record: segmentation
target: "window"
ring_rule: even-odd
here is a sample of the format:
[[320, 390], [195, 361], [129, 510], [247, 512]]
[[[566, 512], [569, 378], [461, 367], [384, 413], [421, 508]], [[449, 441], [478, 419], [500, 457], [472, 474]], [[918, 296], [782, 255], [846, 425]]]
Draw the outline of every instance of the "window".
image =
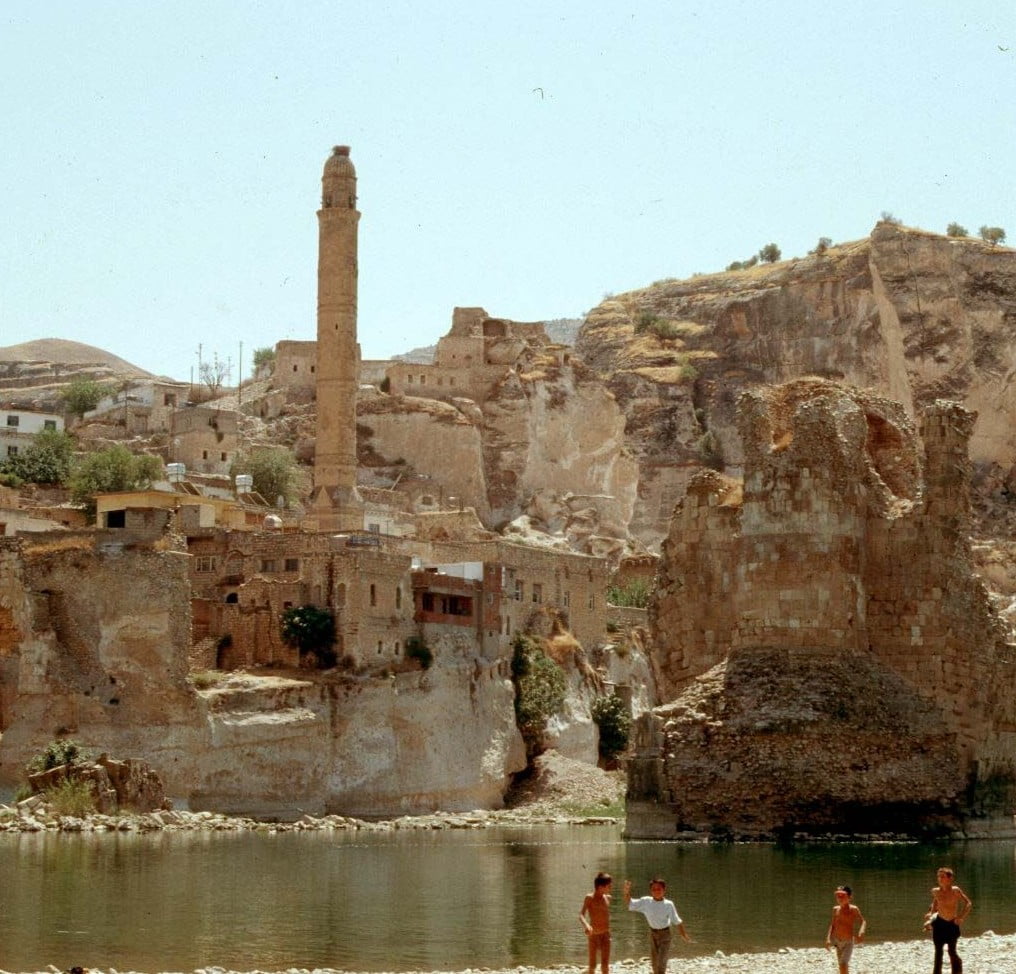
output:
[[423, 374], [420, 377], [420, 383], [421, 385], [426, 384], [426, 376], [427, 375]]
[[164, 396], [164, 406], [176, 406], [176, 395], [171, 393], [165, 393]]
[[532, 603], [542, 604], [542, 584], [538, 583], [534, 583], [532, 587]]
[[592, 594], [590, 594], [588, 600], [588, 608], [591, 610], [595, 608], [595, 596]]
[[7, 456], [16, 456], [18, 453], [18, 447], [10, 444], [7, 448]]
[[401, 646], [400, 641], [396, 640], [394, 643], [394, 651], [395, 655], [400, 655], [401, 651]]
[[125, 528], [126, 524], [126, 509], [107, 511], [105, 519], [107, 528]]
[[371, 583], [369, 591], [369, 602], [371, 606], [377, 606], [376, 589], [375, 584]]
[[221, 454], [220, 452], [220, 460], [224, 463], [227, 459], [227, 454], [226, 452], [222, 452]]
[[455, 377], [449, 377], [449, 385], [454, 386], [455, 384]]
[[273, 573], [278, 571], [278, 563], [276, 559], [262, 559], [260, 569], [262, 573]]
[[383, 641], [378, 640], [377, 645], [377, 655], [381, 655], [383, 651]]
[[413, 384], [414, 380], [414, 378], [412, 374], [407, 374], [407, 384]]
[[217, 558], [214, 556], [197, 556], [195, 560], [195, 572], [200, 573], [207, 573], [215, 571], [217, 564]]
[[298, 367], [295, 363], [292, 367], [292, 370], [295, 374], [298, 370]]
[[289, 572], [299, 572], [300, 562], [298, 558], [286, 558], [284, 561], [284, 571]]
[[56, 420], [44, 420], [44, 430], [56, 430], [57, 427]]
[[395, 606], [397, 610], [402, 608], [402, 594], [401, 587], [397, 586], [395, 593]]
[[202, 454], [202, 459], [207, 461], [208, 457], [208, 451], [203, 449]]
[[567, 589], [563, 594], [563, 606], [566, 608], [570, 607], [570, 593]]
[[380, 534], [380, 524], [378, 523], [372, 522], [368, 524], [368, 532], [376, 534]]
[[516, 601], [522, 601], [524, 594], [524, 583], [520, 580], [515, 580], [515, 586], [514, 597]]
[[19, 417], [16, 415], [7, 415], [6, 424], [9, 427], [19, 427]]

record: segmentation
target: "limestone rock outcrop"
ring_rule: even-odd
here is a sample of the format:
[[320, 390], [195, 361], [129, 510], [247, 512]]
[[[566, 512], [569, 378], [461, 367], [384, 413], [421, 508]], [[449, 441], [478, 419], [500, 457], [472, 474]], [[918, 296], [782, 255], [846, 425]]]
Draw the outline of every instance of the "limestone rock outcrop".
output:
[[974, 465], [999, 464], [1004, 478], [1016, 458], [1016, 399], [1010, 388], [1016, 373], [1016, 252], [974, 240], [950, 238], [881, 222], [868, 238], [797, 259], [743, 270], [660, 282], [644, 289], [607, 298], [587, 316], [575, 350], [602, 379], [625, 413], [627, 446], [638, 462], [638, 500], [629, 529], [651, 548], [665, 536], [672, 508], [696, 471], [709, 466], [738, 476], [745, 461], [736, 425], [736, 404], [741, 391], [810, 375], [842, 381], [899, 402], [911, 420], [940, 397], [955, 400], [980, 416], [969, 442]]
[[675, 510], [649, 615], [662, 698], [673, 701], [642, 722], [640, 755], [630, 780], [629, 833], [673, 835], [677, 828], [726, 828], [749, 836], [799, 830], [868, 831], [876, 819], [896, 824], [899, 831], [959, 827], [971, 819], [1007, 815], [1016, 793], [1016, 652], [971, 565], [968, 444], [975, 416], [955, 403], [938, 402], [922, 412], [920, 440], [901, 405], [824, 380], [801, 380], [772, 390], [743, 393], [737, 415], [744, 456], [743, 484], [710, 471], [695, 477]]

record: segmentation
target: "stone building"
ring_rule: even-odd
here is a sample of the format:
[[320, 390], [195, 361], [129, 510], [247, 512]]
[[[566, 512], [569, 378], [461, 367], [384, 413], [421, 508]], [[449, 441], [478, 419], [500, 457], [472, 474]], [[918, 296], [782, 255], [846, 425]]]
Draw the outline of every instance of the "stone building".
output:
[[228, 474], [239, 448], [239, 412], [207, 406], [192, 405], [175, 411], [170, 416], [170, 444], [168, 449], [170, 461], [184, 463], [189, 470], [205, 474]]
[[524, 323], [490, 317], [483, 308], [454, 308], [451, 330], [438, 341], [433, 364], [425, 365], [393, 361], [387, 368], [391, 394], [446, 400], [462, 397], [481, 403], [486, 401], [495, 386], [529, 349], [556, 349], [561, 357], [561, 364], [567, 364], [569, 351], [562, 346], [552, 346], [541, 322]]
[[185, 383], [157, 380], [146, 380], [121, 388], [100, 400], [95, 409], [84, 414], [83, 421], [98, 420], [124, 425], [128, 432], [140, 434], [171, 431], [173, 414], [191, 398], [191, 387]]
[[826, 829], [853, 832], [950, 830], [974, 819], [1009, 818], [1016, 791], [1016, 656], [971, 565], [967, 443], [976, 417], [956, 404], [940, 402], [924, 412], [919, 437], [900, 404], [821, 380], [799, 380], [774, 389], [742, 394], [738, 417], [745, 462], [743, 483], [708, 470], [695, 477], [674, 513], [650, 610], [656, 675], [665, 704], [640, 727], [640, 755], [630, 774], [629, 834], [661, 836], [722, 828], [749, 835]]

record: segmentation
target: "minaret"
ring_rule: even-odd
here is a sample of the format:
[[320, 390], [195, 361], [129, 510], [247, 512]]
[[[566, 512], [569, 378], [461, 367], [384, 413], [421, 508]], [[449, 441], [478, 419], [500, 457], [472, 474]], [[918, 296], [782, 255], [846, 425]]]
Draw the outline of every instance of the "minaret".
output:
[[323, 167], [321, 208], [317, 213], [319, 224], [316, 387], [317, 425], [312, 508], [320, 531], [363, 530], [363, 505], [356, 488], [357, 457], [356, 444], [356, 405], [359, 380], [360, 350], [357, 341], [357, 231], [360, 214], [356, 208], [356, 176], [347, 146], [336, 146]]

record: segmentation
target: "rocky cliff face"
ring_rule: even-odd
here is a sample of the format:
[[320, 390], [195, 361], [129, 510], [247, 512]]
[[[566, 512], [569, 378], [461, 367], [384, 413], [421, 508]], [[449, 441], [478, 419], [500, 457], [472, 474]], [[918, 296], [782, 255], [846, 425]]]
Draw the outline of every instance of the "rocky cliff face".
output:
[[693, 474], [704, 466], [739, 474], [745, 458], [736, 432], [735, 405], [741, 391], [809, 375], [844, 381], [899, 402], [911, 418], [937, 398], [955, 399], [980, 415], [969, 445], [974, 465], [998, 463], [1008, 471], [1016, 454], [1016, 397], [1009, 393], [1016, 371], [1016, 252], [967, 239], [954, 239], [883, 223], [865, 240], [840, 246], [806, 258], [681, 281], [662, 281], [644, 289], [609, 298], [589, 313], [575, 349], [601, 377], [622, 408], [626, 419], [626, 442], [638, 460], [638, 502], [631, 525], [632, 532], [651, 546], [663, 539], [672, 508]]

